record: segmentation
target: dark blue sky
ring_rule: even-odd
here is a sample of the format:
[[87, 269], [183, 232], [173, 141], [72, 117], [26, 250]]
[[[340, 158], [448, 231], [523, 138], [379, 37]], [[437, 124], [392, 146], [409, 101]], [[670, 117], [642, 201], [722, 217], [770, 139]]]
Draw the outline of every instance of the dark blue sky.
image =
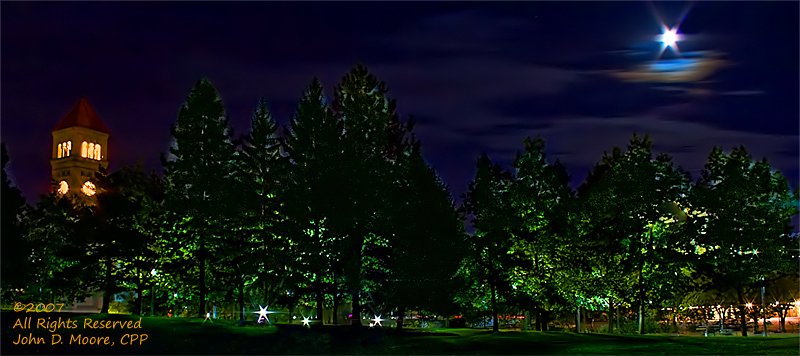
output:
[[[756, 158], [766, 157], [796, 185], [798, 181], [798, 2], [503, 2], [499, 3], [355, 2], [351, 3], [271, 2], [124, 2], [5, 2], [1, 3], [2, 103], [2, 141], [8, 143], [13, 177], [31, 203], [49, 189], [51, 130], [83, 94], [111, 131], [109, 154], [112, 169], [142, 159], [147, 167], [158, 168], [158, 155], [169, 147], [169, 129], [194, 81], [207, 76], [218, 89], [237, 135], [247, 132], [249, 117], [259, 97], [266, 97], [279, 122], [285, 124], [313, 76], [318, 76], [329, 93], [348, 69], [361, 61], [388, 86], [402, 116], [415, 115], [424, 154], [458, 197], [472, 178], [476, 157], [484, 151], [501, 164], [508, 165], [526, 136], [544, 136], [549, 156], [567, 165], [576, 186], [607, 149], [625, 145], [633, 133], [650, 133], [658, 152], [667, 152], [696, 178], [712, 146], [745, 145]], [[670, 27], [681, 21], [678, 55], [669, 48], [659, 57], [660, 18]]]

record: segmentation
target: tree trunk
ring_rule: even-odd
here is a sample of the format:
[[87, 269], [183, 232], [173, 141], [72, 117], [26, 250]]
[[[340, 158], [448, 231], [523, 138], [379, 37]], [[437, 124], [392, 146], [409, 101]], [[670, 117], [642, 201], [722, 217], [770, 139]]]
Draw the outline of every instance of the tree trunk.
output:
[[492, 282], [491, 290], [492, 294], [491, 295], [491, 299], [493, 318], [493, 332], [498, 332], [499, 330], [499, 324], [497, 306], [496, 290], [496, 286]]
[[608, 316], [607, 321], [608, 325], [607, 329], [608, 333], [613, 334], [614, 332], [614, 326], [613, 324], [614, 320], [614, 316], [615, 306], [613, 302], [611, 302], [609, 306]]
[[267, 289], [267, 275], [265, 272], [263, 277], [260, 278], [264, 281], [264, 303], [265, 307], [268, 303], [269, 305], [269, 292]]
[[402, 331], [403, 327], [405, 311], [406, 311], [406, 306], [402, 306], [398, 309], [398, 313], [396, 325], [396, 330], [398, 331]]
[[322, 283], [318, 283], [316, 295], [317, 299], [316, 308], [316, 314], [317, 314], [315, 319], [319, 321], [321, 326], [324, 324], [323, 317], [323, 312], [325, 297], [324, 289]]
[[[638, 291], [639, 295], [639, 319], [638, 332], [640, 335], [644, 334], [644, 303], [645, 303], [644, 299], [645, 297], [643, 279], [644, 279], [643, 272], [644, 266], [644, 262], [640, 262], [639, 265]], [[654, 226], [655, 225], [651, 224], [648, 239], [648, 244], [652, 239]]]
[[136, 286], [137, 299], [136, 300], [138, 307], [139, 312], [138, 315], [142, 315], [143, 309], [143, 297], [142, 280], [140, 276], [139, 275], [138, 280]]
[[541, 331], [548, 331], [549, 311], [545, 309], [542, 309], [541, 314]]
[[[245, 306], [244, 301], [244, 295], [245, 283], [243, 278], [241, 278], [240, 281], [241, 284], [239, 290], [239, 305], [240, 309], [244, 310]], [[240, 321], [244, 321], [244, 312], [240, 317]]]
[[781, 333], [785, 333], [786, 332], [785, 325], [786, 318], [788, 310], [789, 309], [784, 308], [779, 311], [780, 323], [780, 331]]
[[758, 321], [759, 316], [760, 315], [756, 314], [754, 320], [754, 328], [753, 335], [757, 335], [759, 332], [759, 319]]
[[748, 336], [747, 333], [747, 316], [746, 309], [743, 307], [746, 303], [741, 289], [736, 289], [737, 294], [739, 301], [740, 306], [739, 309], [741, 329], [741, 335], [744, 337]]
[[351, 325], [359, 327], [362, 326], [360, 308], [359, 290], [355, 289], [352, 293], [352, 313], [353, 317], [351, 321]]
[[338, 322], [338, 313], [340, 298], [340, 294], [339, 296], [338, 292], [334, 292], [333, 303], [332, 324], [337, 326]]
[[534, 307], [532, 311], [533, 313], [531, 320], [533, 321], [533, 329], [537, 331], [541, 330], [540, 323], [540, 318], [539, 307], [537, 306], [535, 307]]
[[581, 319], [580, 312], [580, 306], [578, 306], [576, 310], [576, 333], [580, 333], [580, 323]]
[[670, 312], [671, 319], [673, 328], [673, 330], [677, 332], [678, 328], [677, 327], [677, 318], [676, 311], [673, 307], [672, 310]]
[[524, 320], [522, 330], [524, 331], [528, 331], [530, 322], [530, 312], [529, 310], [525, 310], [524, 313]]
[[640, 298], [638, 320], [639, 318], [638, 333], [640, 334], [644, 334], [643, 324], [644, 320], [644, 312], [643, 314], [644, 308], [644, 303], [643, 298]]
[[110, 300], [112, 296], [111, 292], [112, 284], [111, 276], [112, 262], [111, 258], [107, 256], [106, 260], [105, 283], [106, 284], [104, 293], [103, 302], [101, 313], [108, 314]]
[[205, 317], [206, 297], [207, 290], [206, 289], [205, 276], [206, 272], [205, 259], [205, 252], [204, 247], [202, 244], [200, 248], [199, 265], [199, 272], [200, 278], [199, 295], [200, 299], [199, 304], [198, 315], [201, 319]]

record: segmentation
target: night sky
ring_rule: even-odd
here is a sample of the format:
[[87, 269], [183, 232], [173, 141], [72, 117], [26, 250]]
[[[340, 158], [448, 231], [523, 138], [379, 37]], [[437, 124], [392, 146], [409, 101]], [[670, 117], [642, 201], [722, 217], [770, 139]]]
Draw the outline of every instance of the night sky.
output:
[[[526, 136], [543, 136], [549, 158], [557, 158], [569, 169], [575, 187], [614, 144], [624, 148], [633, 133], [650, 133], [656, 152], [666, 152], [695, 178], [714, 144], [728, 150], [742, 143], [758, 159], [765, 157], [795, 185], [798, 181], [798, 96], [798, 2], [591, 2], [444, 2], [354, 2], [350, 3], [272, 2], [198, 3], [120, 2], [1, 2], [2, 141], [9, 145], [10, 173], [31, 204], [49, 190], [51, 130], [84, 95], [111, 132], [108, 155], [112, 169], [142, 160], [147, 168], [160, 168], [159, 156], [169, 146], [169, 128], [196, 80], [209, 77], [221, 95], [237, 137], [249, 131], [249, 119], [259, 97], [265, 97], [279, 123], [286, 124], [313, 77], [318, 76], [329, 94], [347, 71], [360, 61], [388, 86], [402, 117], [415, 116], [424, 154], [457, 197], [464, 192], [474, 173], [476, 159], [482, 151], [507, 168]], [[678, 48], [663, 50], [656, 38], [662, 31], [662, 22], [670, 28], [680, 23]]]

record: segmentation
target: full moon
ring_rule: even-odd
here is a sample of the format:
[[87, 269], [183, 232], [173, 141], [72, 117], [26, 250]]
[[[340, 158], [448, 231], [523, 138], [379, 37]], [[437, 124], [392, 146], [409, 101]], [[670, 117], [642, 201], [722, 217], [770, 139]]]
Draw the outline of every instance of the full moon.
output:
[[659, 41], [663, 42], [665, 46], [670, 47], [674, 47], [676, 43], [678, 40], [677, 29], [671, 29], [666, 31], [661, 35], [660, 36]]

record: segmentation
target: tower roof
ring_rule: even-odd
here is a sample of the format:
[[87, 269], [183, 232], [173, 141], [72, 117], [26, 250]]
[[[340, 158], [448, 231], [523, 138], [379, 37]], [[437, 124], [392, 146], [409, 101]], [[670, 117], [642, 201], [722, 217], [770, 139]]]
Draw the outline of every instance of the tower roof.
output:
[[109, 133], [109, 131], [99, 118], [95, 112], [88, 103], [85, 98], [81, 98], [77, 104], [72, 109], [55, 127], [52, 131], [56, 131], [77, 126], [87, 128], [105, 133]]

